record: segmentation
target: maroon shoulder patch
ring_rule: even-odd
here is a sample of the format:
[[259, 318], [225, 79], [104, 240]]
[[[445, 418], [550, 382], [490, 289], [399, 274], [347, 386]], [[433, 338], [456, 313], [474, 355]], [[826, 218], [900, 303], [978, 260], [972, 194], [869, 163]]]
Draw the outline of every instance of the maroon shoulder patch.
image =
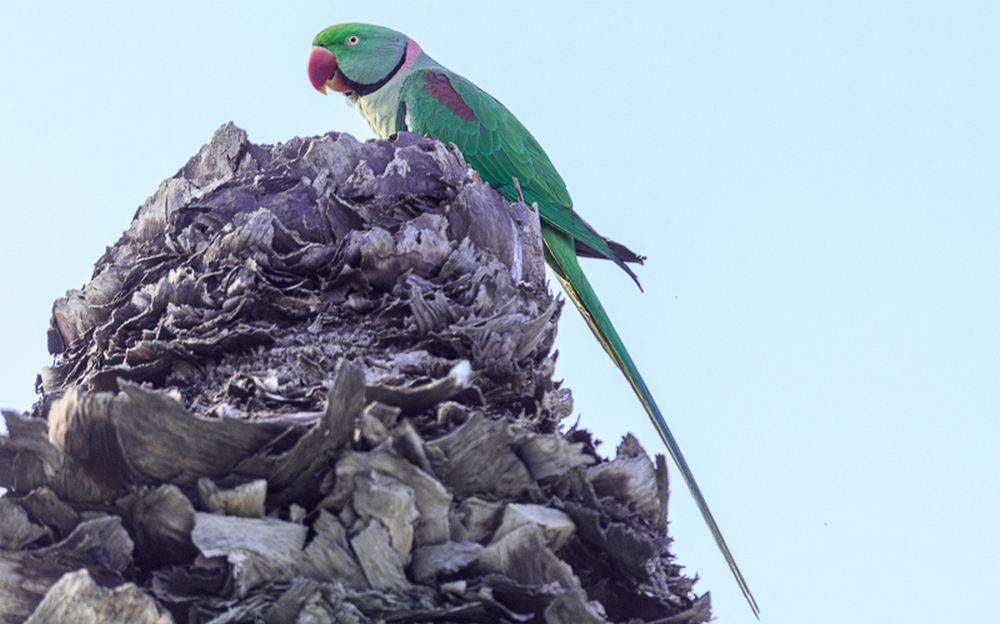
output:
[[447, 107], [450, 111], [463, 120], [472, 121], [478, 119], [473, 109], [467, 105], [460, 95], [454, 88], [446, 75], [435, 71], [427, 71], [424, 76], [425, 83], [422, 90]]

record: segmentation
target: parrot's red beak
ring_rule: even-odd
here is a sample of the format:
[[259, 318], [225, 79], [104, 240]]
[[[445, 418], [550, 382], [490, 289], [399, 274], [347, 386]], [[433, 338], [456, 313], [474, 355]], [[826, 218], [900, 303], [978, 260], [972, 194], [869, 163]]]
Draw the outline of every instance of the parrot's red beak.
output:
[[352, 89], [346, 85], [338, 72], [338, 68], [336, 56], [326, 48], [319, 46], [314, 46], [311, 50], [308, 60], [308, 72], [311, 83], [316, 89], [325, 94], [327, 87], [340, 92], [349, 93]]

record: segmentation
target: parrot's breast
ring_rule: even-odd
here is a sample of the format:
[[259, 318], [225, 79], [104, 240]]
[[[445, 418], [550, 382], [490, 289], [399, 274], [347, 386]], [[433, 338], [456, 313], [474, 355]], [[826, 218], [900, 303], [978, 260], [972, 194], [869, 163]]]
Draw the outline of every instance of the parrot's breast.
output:
[[403, 64], [391, 79], [376, 91], [362, 96], [353, 95], [348, 99], [357, 104], [359, 111], [379, 138], [387, 138], [397, 131], [396, 124], [404, 83], [415, 71], [429, 65], [438, 65], [430, 59], [412, 39], [407, 39], [407, 44]]

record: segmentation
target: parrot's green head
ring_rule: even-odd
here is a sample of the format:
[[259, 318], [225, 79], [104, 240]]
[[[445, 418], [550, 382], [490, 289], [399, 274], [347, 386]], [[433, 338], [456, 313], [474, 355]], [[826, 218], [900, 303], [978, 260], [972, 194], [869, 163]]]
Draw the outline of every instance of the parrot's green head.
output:
[[419, 54], [420, 48], [403, 34], [383, 27], [365, 24], [352, 23], [333, 26], [322, 31], [315, 37], [308, 61], [308, 72], [312, 86], [325, 94], [327, 87], [346, 94], [364, 95], [376, 91]]

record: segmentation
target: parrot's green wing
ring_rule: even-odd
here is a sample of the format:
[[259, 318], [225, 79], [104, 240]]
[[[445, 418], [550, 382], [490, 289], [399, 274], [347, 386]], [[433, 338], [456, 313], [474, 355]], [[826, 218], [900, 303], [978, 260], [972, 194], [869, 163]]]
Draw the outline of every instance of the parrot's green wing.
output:
[[443, 141], [457, 145], [470, 165], [476, 169], [484, 180], [510, 200], [518, 199], [511, 178], [517, 177], [526, 203], [538, 202], [546, 260], [598, 339], [631, 384], [676, 463], [717, 543], [756, 616], [760, 611], [661, 412], [578, 263], [577, 256], [581, 246], [611, 260], [635, 277], [611, 244], [597, 233], [572, 210], [572, 204], [563, 181], [537, 142], [512, 114], [496, 100], [465, 79], [447, 70], [430, 69], [414, 72], [404, 85], [397, 117], [397, 129], [433, 134]]
[[589, 255], [604, 257], [613, 261], [635, 279], [635, 274], [624, 262], [642, 260], [621, 246], [603, 238], [572, 210], [572, 202], [562, 179], [538, 143], [517, 119], [499, 102], [467, 80], [447, 70], [430, 69], [418, 71], [408, 78], [403, 88], [396, 130], [410, 130], [423, 134], [430, 133], [445, 142], [453, 142], [459, 147], [467, 161], [489, 185], [511, 201], [518, 199], [512, 178], [517, 178], [526, 204], [538, 203], [541, 219], [580, 242]]

